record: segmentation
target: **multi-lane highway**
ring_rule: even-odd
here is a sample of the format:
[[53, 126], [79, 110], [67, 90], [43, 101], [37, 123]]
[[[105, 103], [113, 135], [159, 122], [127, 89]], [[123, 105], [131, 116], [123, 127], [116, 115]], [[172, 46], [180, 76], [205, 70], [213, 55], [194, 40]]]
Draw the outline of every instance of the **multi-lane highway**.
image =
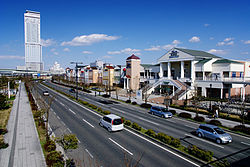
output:
[[80, 105], [64, 96], [49, 89], [42, 85], [38, 85], [37, 88], [41, 95], [43, 90], [48, 90], [50, 95], [54, 95], [55, 99], [51, 107], [52, 111], [55, 112], [58, 117], [67, 126], [70, 131], [76, 135], [80, 142], [80, 144], [88, 153], [90, 157], [98, 161], [101, 166], [123, 166], [124, 160], [124, 154], [135, 163], [142, 155], [142, 158], [139, 162], [140, 166], [196, 166], [200, 165], [188, 159], [167, 148], [154, 143], [147, 139], [142, 137], [131, 131], [127, 129], [119, 132], [110, 133], [105, 129], [99, 126], [99, 120], [101, 116], [98, 114], [85, 107]]
[[[218, 158], [224, 156], [225, 156], [250, 146], [250, 139], [246, 137], [235, 134], [231, 134], [233, 138], [233, 143], [225, 145], [219, 145], [211, 141], [199, 138], [190, 133], [195, 130], [199, 125], [195, 123], [178, 118], [166, 119], [161, 118], [150, 115], [147, 110], [141, 109], [141, 108], [126, 104], [105, 99], [101, 97], [97, 97], [81, 92], [78, 97], [83, 100], [101, 107], [106, 110], [108, 110], [118, 115], [125, 117], [125, 118], [137, 123], [146, 129], [152, 129], [158, 132], [163, 132], [174, 137], [181, 138], [182, 144], [186, 145], [190, 144], [194, 144], [200, 147], [214, 152], [214, 156]], [[59, 90], [64, 92], [69, 93], [69, 89], [61, 86], [56, 85], [52, 83], [45, 83]], [[76, 115], [75, 109], [73, 108], [79, 105], [73, 105], [72, 109], [68, 110], [71, 114]], [[58, 103], [62, 106], [66, 104], [62, 101], [58, 101], [58, 98], [56, 98]], [[45, 86], [39, 86], [43, 90], [47, 89]], [[66, 107], [71, 107], [70, 103], [69, 105]], [[109, 142], [113, 142], [109, 138]], [[154, 153], [157, 155], [162, 153], [158, 153]], [[127, 130], [124, 131], [128, 132]], [[117, 135], [117, 133], [114, 134]]]

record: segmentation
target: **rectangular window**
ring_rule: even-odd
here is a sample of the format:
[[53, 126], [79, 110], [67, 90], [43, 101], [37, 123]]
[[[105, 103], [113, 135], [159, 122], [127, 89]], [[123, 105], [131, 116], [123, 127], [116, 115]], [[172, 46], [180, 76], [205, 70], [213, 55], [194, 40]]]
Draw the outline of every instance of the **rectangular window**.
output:
[[236, 76], [236, 72], [232, 72], [232, 77], [235, 78]]

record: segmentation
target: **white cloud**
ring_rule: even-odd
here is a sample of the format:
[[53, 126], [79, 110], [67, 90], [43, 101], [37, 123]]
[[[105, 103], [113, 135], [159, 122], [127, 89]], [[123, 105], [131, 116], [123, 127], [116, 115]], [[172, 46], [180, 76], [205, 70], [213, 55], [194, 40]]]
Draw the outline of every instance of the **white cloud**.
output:
[[53, 52], [56, 51], [56, 50], [57, 49], [53, 48], [49, 51]]
[[205, 28], [206, 27], [210, 26], [210, 24], [204, 24]]
[[208, 39], [213, 40], [214, 40], [214, 37], [211, 37]]
[[64, 48], [63, 51], [68, 52], [71, 50], [68, 48]]
[[56, 52], [53, 52], [54, 55], [58, 55], [60, 53]]
[[41, 39], [41, 45], [45, 47], [48, 47], [56, 43], [53, 39], [46, 39], [48, 40]]
[[208, 51], [209, 53], [214, 54], [222, 55], [226, 54], [226, 51], [222, 50], [220, 50], [212, 49]]
[[0, 55], [0, 59], [17, 59], [22, 60], [26, 58], [22, 56], [8, 55]]
[[250, 44], [250, 40], [248, 40], [243, 43], [245, 44]]
[[102, 57], [105, 59], [109, 59], [113, 57], [111, 56], [109, 56], [107, 55]]
[[88, 51], [82, 51], [83, 54], [92, 54], [94, 52]]
[[220, 42], [217, 43], [217, 46], [232, 45], [234, 44], [234, 43], [233, 39], [235, 38], [227, 37], [229, 38], [225, 38], [224, 41]]
[[89, 34], [91, 35], [86, 35], [78, 36], [74, 38], [70, 41], [66, 42], [65, 41], [60, 44], [63, 46], [69, 45], [72, 46], [82, 46], [91, 45], [91, 44], [100, 42], [105, 41], [116, 40], [120, 37], [116, 36], [109, 36], [105, 34]]
[[250, 53], [248, 52], [243, 52], [240, 54], [247, 55]]
[[200, 42], [200, 38], [196, 36], [194, 36], [188, 41], [193, 43]]
[[228, 42], [234, 39], [235, 38], [227, 37], [229, 38], [225, 38], [224, 41], [227, 42]]
[[181, 43], [179, 40], [174, 40], [172, 43], [172, 44], [177, 45]]
[[157, 51], [161, 50], [161, 46], [151, 46], [151, 48], [143, 49], [146, 51]]
[[138, 55], [140, 55], [140, 53], [137, 53], [141, 51], [138, 49], [124, 48], [126, 49], [123, 49], [119, 51], [108, 51], [107, 53], [111, 55], [120, 54], [124, 53], [125, 54], [135, 54], [136, 53]]
[[168, 50], [176, 46], [177, 45], [170, 44], [162, 46], [163, 49]]

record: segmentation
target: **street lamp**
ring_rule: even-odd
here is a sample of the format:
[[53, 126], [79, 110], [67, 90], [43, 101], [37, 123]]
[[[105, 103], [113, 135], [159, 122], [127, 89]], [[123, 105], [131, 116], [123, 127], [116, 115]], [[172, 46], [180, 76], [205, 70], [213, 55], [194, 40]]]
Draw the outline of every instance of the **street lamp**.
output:
[[75, 64], [76, 78], [76, 100], [78, 100], [78, 64], [84, 64], [81, 62], [70, 62], [70, 64]]
[[212, 93], [212, 84], [210, 84], [210, 111], [212, 111], [211, 99]]

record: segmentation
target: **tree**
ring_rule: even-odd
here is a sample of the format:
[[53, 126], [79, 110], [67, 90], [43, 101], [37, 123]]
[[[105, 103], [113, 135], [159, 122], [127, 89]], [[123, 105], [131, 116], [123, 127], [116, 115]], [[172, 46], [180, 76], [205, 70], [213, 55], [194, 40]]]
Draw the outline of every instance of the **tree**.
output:
[[2, 94], [0, 94], [0, 110], [5, 109], [7, 104], [7, 101], [6, 96], [5, 96]]
[[194, 89], [192, 93], [192, 103], [195, 108], [196, 113], [196, 117], [198, 117], [198, 107], [200, 99], [200, 97], [198, 95], [198, 90], [196, 85], [194, 85]]
[[78, 140], [76, 136], [74, 135], [76, 134], [66, 134], [61, 138], [57, 138], [56, 141], [61, 144], [65, 151], [66, 153], [68, 149], [77, 149], [78, 147]]

